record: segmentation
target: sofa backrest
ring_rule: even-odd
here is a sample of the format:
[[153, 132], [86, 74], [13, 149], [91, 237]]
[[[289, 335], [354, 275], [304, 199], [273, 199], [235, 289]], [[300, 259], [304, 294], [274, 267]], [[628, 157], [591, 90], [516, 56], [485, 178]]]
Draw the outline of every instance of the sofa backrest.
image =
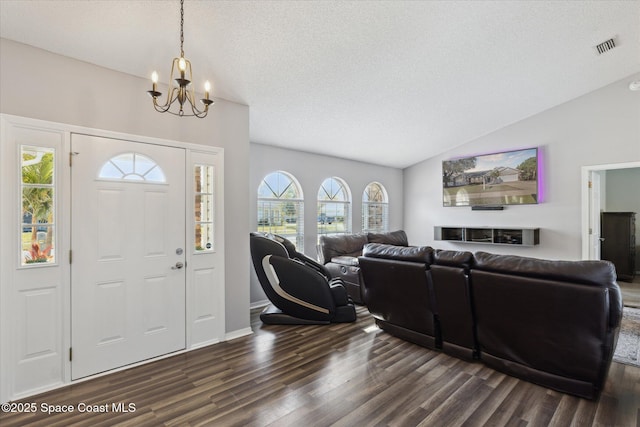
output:
[[375, 233], [367, 232], [367, 238], [369, 243], [378, 243], [389, 244], [399, 246], [408, 246], [408, 239], [406, 234], [404, 230], [399, 230], [395, 231], [382, 233]]
[[369, 243], [364, 246], [362, 255], [365, 257], [376, 258], [382, 258], [392, 260], [421, 263], [425, 264], [428, 266], [433, 263], [434, 255], [434, 249], [428, 246], [397, 246], [388, 244], [376, 243]]
[[548, 260], [508, 255], [499, 255], [482, 252], [476, 252], [474, 258], [475, 262], [474, 269], [526, 277], [536, 278], [601, 287], [607, 289], [609, 304], [609, 324], [613, 326], [619, 324], [622, 316], [622, 298], [619, 286], [616, 281], [616, 275], [615, 266], [610, 261], [598, 260], [572, 261]]
[[473, 255], [471, 252], [465, 251], [439, 250], [439, 249], [434, 251], [434, 263], [438, 265], [452, 267], [462, 268], [467, 273], [474, 264], [475, 263]]
[[556, 261], [478, 252], [475, 256], [475, 266], [471, 269], [470, 280], [476, 318], [477, 336], [483, 360], [493, 366], [506, 371], [518, 370], [518, 375], [534, 382], [549, 382], [553, 378], [562, 378], [564, 390], [585, 397], [595, 396], [602, 385], [613, 353], [622, 307], [614, 266], [607, 261]]
[[616, 283], [616, 274], [614, 265], [607, 261], [570, 261], [548, 260], [510, 255], [501, 255], [482, 252], [475, 252], [475, 269], [522, 276], [533, 277], [599, 286], [607, 286]]
[[429, 247], [401, 247], [376, 243], [366, 244], [362, 256], [358, 258], [363, 280], [361, 291], [362, 297], [370, 313], [377, 319], [385, 321], [398, 327], [432, 337], [436, 337], [436, 330], [433, 312], [433, 299], [429, 273], [429, 269], [433, 259], [433, 250]]

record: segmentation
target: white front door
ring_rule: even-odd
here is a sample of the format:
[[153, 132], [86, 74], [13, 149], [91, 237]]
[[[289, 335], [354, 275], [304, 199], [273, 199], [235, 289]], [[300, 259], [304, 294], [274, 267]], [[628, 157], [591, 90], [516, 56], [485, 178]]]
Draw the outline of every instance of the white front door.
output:
[[71, 182], [72, 187], [71, 220], [72, 226], [71, 249], [72, 380], [172, 352], [185, 348], [185, 267], [185, 149], [78, 134], [71, 134], [72, 153]]

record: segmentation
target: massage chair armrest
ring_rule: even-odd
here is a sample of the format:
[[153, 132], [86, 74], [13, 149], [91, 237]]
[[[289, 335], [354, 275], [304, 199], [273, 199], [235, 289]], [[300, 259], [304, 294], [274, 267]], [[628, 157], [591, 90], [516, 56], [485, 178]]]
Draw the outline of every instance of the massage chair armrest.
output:
[[326, 278], [300, 261], [290, 259], [281, 257], [271, 257], [270, 262], [279, 282], [279, 287], [285, 292], [291, 296], [306, 302], [326, 309], [332, 312], [336, 309], [333, 296]]
[[332, 279], [329, 284], [330, 290], [336, 306], [341, 306], [346, 305], [350, 303], [347, 291], [341, 279]]
[[319, 273], [329, 280], [331, 279], [331, 274], [324, 265], [303, 254], [297, 251], [294, 259], [301, 262]]

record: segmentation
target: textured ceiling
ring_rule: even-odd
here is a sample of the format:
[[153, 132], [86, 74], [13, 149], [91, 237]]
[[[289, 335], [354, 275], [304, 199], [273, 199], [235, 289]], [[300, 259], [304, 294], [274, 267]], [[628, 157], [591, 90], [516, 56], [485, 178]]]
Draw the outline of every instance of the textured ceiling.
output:
[[[399, 167], [405, 167], [640, 71], [640, 1], [408, 1], [185, 1], [185, 56], [192, 61], [197, 88], [208, 78], [214, 82], [214, 96], [250, 105], [250, 141]], [[179, 1], [10, 1], [0, 0], [0, 36], [116, 70], [147, 78], [155, 68], [166, 81], [171, 59], [179, 54]], [[598, 57], [593, 46], [615, 35], [620, 46]]]

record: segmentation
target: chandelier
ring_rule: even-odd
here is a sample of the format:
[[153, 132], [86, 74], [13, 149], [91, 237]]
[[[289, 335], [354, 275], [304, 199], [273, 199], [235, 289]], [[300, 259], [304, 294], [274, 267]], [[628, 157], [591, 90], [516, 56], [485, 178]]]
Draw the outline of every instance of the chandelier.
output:
[[[180, 57], [173, 59], [171, 70], [169, 85], [169, 91], [165, 103], [162, 105], [158, 103], [158, 98], [163, 94], [157, 90], [158, 74], [154, 70], [152, 74], [152, 90], [146, 92], [152, 97], [155, 110], [163, 113], [168, 112], [175, 115], [181, 116], [195, 116], [199, 118], [206, 117], [210, 105], [214, 103], [209, 97], [211, 87], [209, 81], [205, 81], [205, 98], [200, 100], [204, 106], [203, 110], [198, 109], [195, 104], [195, 93], [191, 84], [192, 78], [192, 70], [190, 61], [185, 59], [183, 46], [184, 42], [184, 0], [180, 0]], [[187, 111], [185, 113], [185, 103], [189, 102], [186, 107]], [[190, 108], [191, 112], [187, 112]], [[172, 109], [175, 103], [175, 108]]]

